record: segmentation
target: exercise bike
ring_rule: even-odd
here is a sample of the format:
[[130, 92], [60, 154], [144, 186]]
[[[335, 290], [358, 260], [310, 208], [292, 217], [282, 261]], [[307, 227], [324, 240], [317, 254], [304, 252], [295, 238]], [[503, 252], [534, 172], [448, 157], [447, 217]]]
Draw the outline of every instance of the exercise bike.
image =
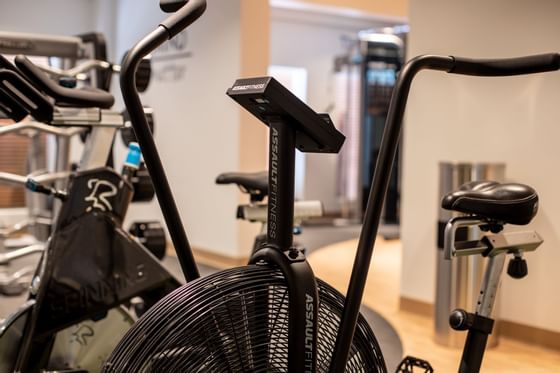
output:
[[[231, 184], [237, 185], [240, 190], [244, 193], [249, 194], [250, 200], [249, 204], [244, 204], [238, 205], [236, 215], [237, 219], [261, 224], [261, 228], [260, 232], [255, 238], [251, 252], [253, 254], [266, 242], [267, 216], [267, 204], [261, 203], [268, 195], [268, 172], [264, 171], [255, 173], [239, 172], [221, 173], [216, 179], [216, 184], [224, 185]], [[323, 206], [321, 201], [315, 200], [294, 201], [294, 222], [293, 235], [300, 235], [302, 232], [302, 223], [306, 220], [323, 216]], [[293, 246], [299, 246], [296, 242]]]
[[[90, 80], [88, 73], [92, 70], [96, 70], [98, 74], [104, 77], [101, 86], [109, 89], [112, 75], [120, 72], [120, 65], [101, 60], [88, 59], [69, 69], [64, 69], [41, 65], [35, 66], [55, 80], [61, 81], [65, 86], [76, 87], [78, 83]], [[166, 252], [166, 242], [165, 230], [158, 221], [136, 221], [131, 223], [128, 232], [133, 235], [159, 259], [164, 259]], [[152, 200], [155, 194], [150, 176], [142, 161], [139, 167], [135, 172], [130, 180], [134, 188], [134, 192], [132, 202], [148, 202]], [[139, 92], [145, 92], [149, 86], [151, 75], [151, 60], [149, 56], [141, 60], [136, 76], [136, 85]], [[131, 142], [137, 142], [130, 123], [128, 114], [125, 109], [122, 113], [124, 125], [119, 128], [120, 137], [124, 145], [128, 146]], [[143, 107], [151, 131], [154, 133], [155, 122], [153, 109], [149, 107]], [[111, 149], [107, 165], [113, 167], [113, 150]], [[83, 131], [81, 137], [84, 144], [90, 131]]]
[[[146, 54], [193, 22], [201, 15], [206, 5], [205, 1], [191, 0], [147, 37], [130, 50], [121, 72], [121, 90], [155, 187], [157, 196], [186, 277], [190, 283], [167, 296], [146, 313], [124, 338], [105, 365], [104, 370], [108, 372], [137, 371], [280, 371], [303, 372], [327, 369], [330, 362], [337, 326], [342, 314], [343, 296], [327, 284], [315, 278], [302, 252], [292, 246], [293, 226], [295, 148], [310, 152], [337, 153], [345, 138], [334, 127], [327, 114], [318, 115], [272, 78], [239, 79], [228, 91], [228, 95], [270, 127], [268, 180], [267, 241], [251, 258], [251, 265], [219, 272], [200, 279], [163, 168], [142, 112], [142, 106], [134, 87], [134, 70], [139, 60]], [[358, 330], [353, 340], [350, 367], [375, 367], [373, 371], [386, 371], [376, 340], [367, 322], [360, 316]]]
[[[0, 324], [0, 371], [56, 371], [69, 368], [96, 371], [119, 338], [130, 326], [135, 318], [123, 305], [138, 296], [151, 304], [179, 285], [179, 281], [172, 276], [149, 251], [122, 229], [122, 221], [134, 193], [128, 175], [122, 175], [105, 166], [116, 130], [124, 125], [122, 115], [109, 109], [113, 103], [113, 97], [105, 91], [72, 89], [56, 85], [39, 69], [22, 55], [15, 58], [16, 67], [0, 70], [0, 90], [13, 101], [6, 100], [15, 109], [24, 109], [35, 119], [53, 126], [83, 126], [91, 129], [78, 170], [71, 175], [67, 192], [44, 185], [33, 179], [27, 180], [27, 187], [33, 191], [50, 195], [62, 201], [62, 205], [32, 282], [29, 298], [25, 304]], [[140, 153], [136, 151], [136, 162], [140, 162]]]
[[[528, 273], [527, 263], [523, 257], [524, 253], [536, 250], [543, 241], [536, 231], [503, 232], [505, 224], [528, 225], [538, 211], [538, 195], [531, 187], [520, 184], [504, 184], [488, 181], [475, 181], [463, 185], [456, 191], [447, 194], [442, 200], [442, 208], [466, 214], [452, 219], [446, 225], [444, 235], [444, 259], [451, 260], [455, 257], [478, 255], [488, 258], [475, 312], [469, 312], [463, 309], [456, 309], [451, 312], [449, 318], [450, 327], [457, 331], [467, 331], [468, 335], [465, 342], [458, 372], [480, 372], [488, 337], [492, 333], [494, 321], [491, 317], [505, 261], [507, 255], [511, 255], [507, 270], [509, 276], [516, 279], [524, 278]], [[397, 372], [404, 373], [418, 372], [413, 368], [418, 368], [427, 373], [433, 372], [433, 368], [428, 362], [411, 356], [406, 356], [397, 368]], [[471, 227], [479, 229], [481, 238], [477, 240], [457, 240], [457, 230]]]
[[[142, 111], [142, 106], [134, 87], [134, 71], [142, 57], [195, 21], [205, 11], [205, 0], [191, 0], [131, 49], [124, 63], [121, 78], [121, 90], [149, 170], [156, 182], [154, 186], [188, 283], [161, 300], [134, 325], [119, 344], [104, 366], [105, 372], [142, 371], [182, 372], [187, 371], [231, 371], [302, 372], [387, 371], [372, 330], [358, 314], [382, 207], [397, 146], [406, 99], [413, 76], [422, 69], [429, 68], [453, 73], [484, 76], [506, 76], [558, 70], [560, 57], [555, 54], [516, 59], [481, 61], [439, 56], [420, 57], [409, 62], [401, 72], [395, 89], [354, 265], [346, 298], [315, 277], [301, 252], [292, 247], [294, 150], [331, 153], [339, 151], [344, 138], [334, 127], [327, 116], [315, 113], [271, 77], [239, 79], [226, 93], [270, 128], [269, 152], [267, 242], [251, 258], [251, 265], [219, 272], [200, 279], [162, 164]], [[491, 199], [482, 203], [467, 205], [467, 210], [497, 224], [516, 221], [502, 219], [498, 206], [505, 209], [508, 216], [515, 208], [519, 195], [507, 193], [504, 199], [490, 192]], [[503, 259], [502, 252], [522, 252], [518, 241], [514, 247], [487, 245], [485, 251], [496, 249], [494, 257]], [[472, 372], [478, 369], [467, 364], [478, 355], [471, 350], [463, 360], [461, 372]], [[470, 335], [480, 336], [486, 333], [475, 318]], [[521, 215], [530, 220], [532, 213]]]
[[[29, 113], [24, 105], [33, 101], [25, 102], [3, 83], [0, 89], [0, 107], [14, 123], [0, 128], [0, 135], [12, 133], [23, 135], [35, 140], [40, 133], [55, 135], [57, 141], [55, 167], [54, 172], [36, 171], [26, 177], [0, 171], [0, 182], [23, 188], [30, 177], [39, 184], [52, 185], [57, 189], [65, 188], [72, 166], [69, 159], [70, 138], [79, 135], [85, 143], [91, 130], [89, 126], [70, 126], [58, 127], [31, 120], [24, 120]], [[5, 238], [14, 233], [33, 227], [40, 226], [41, 240], [25, 247], [12, 248], [7, 253], [0, 253], [0, 265], [5, 268], [15, 260], [42, 252], [42, 248], [50, 233], [52, 217], [56, 215], [60, 204], [51, 203], [54, 207], [48, 213], [40, 210], [44, 197], [35, 193], [28, 193], [30, 204], [30, 218], [0, 231], [0, 237]], [[65, 70], [42, 66], [33, 66], [51, 74], [50, 76], [64, 83], [63, 87], [56, 87], [45, 76], [41, 76], [42, 80], [36, 80], [34, 84], [44, 91], [53, 92], [68, 86], [75, 87], [75, 84], [68, 84], [77, 77], [83, 79], [92, 68], [108, 65], [115, 71], [115, 66], [101, 61], [87, 60], [71, 69]], [[148, 222], [133, 222], [128, 231], [139, 239], [141, 243], [161, 260], [165, 255], [166, 242], [164, 228], [156, 221]], [[0, 293], [7, 295], [18, 295], [26, 292], [35, 268], [34, 262], [11, 273], [3, 270], [0, 274]], [[150, 201], [154, 195], [150, 177], [142, 163], [129, 180], [134, 188], [132, 203]], [[148, 60], [143, 60], [138, 75], [139, 90], [144, 91], [149, 83], [151, 67]], [[135, 140], [132, 131], [126, 124], [118, 128], [126, 145]], [[0, 68], [19, 73], [13, 64], [0, 55]], [[147, 113], [152, 119], [150, 123], [153, 131], [153, 115], [148, 108]], [[113, 164], [111, 155], [109, 164]], [[39, 115], [38, 111], [33, 114]]]

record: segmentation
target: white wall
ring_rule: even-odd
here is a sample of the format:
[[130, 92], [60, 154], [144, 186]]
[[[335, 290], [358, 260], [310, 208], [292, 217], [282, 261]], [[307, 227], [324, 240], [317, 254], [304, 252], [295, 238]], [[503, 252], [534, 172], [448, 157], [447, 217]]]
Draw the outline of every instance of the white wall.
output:
[[[210, 2], [202, 18], [189, 28], [187, 35], [187, 50], [193, 54], [189, 58], [174, 60], [172, 65], [184, 71], [179, 79], [153, 80], [148, 92], [143, 96], [144, 103], [154, 108], [156, 121], [156, 138], [191, 244], [223, 255], [237, 257], [246, 253], [238, 250], [236, 220], [237, 190], [233, 187], [216, 186], [213, 181], [219, 172], [238, 170], [239, 138], [239, 110], [237, 105], [224, 94], [240, 73], [240, 9], [239, 0], [215, 0]], [[69, 35], [93, 31], [104, 32], [108, 41], [109, 57], [118, 63], [126, 50], [143, 36], [155, 28], [167, 15], [160, 11], [158, 0], [58, 0], [40, 1], [26, 0], [16, 1], [0, 0], [0, 30]], [[128, 220], [163, 219], [156, 201], [146, 204], [136, 204], [131, 207]], [[116, 109], [123, 108], [118, 86], [118, 77], [114, 77], [114, 91], [117, 100]], [[117, 162], [125, 156], [126, 150], [117, 140], [116, 155]], [[163, 62], [154, 62], [154, 75], [171, 64]]]
[[0, 0], [0, 30], [5, 31], [16, 31], [20, 32], [71, 35], [93, 31], [96, 27], [96, 19], [91, 14], [95, 14], [98, 3], [96, 0], [51, 0], [47, 1], [25, 0], [11, 1], [13, 0]]
[[[116, 2], [112, 0], [54, 0], [44, 1], [24, 0], [20, 1], [0, 0], [0, 31], [8, 31], [54, 35], [70, 36], [92, 32], [102, 32], [106, 37], [109, 59], [114, 59], [114, 38]], [[73, 161], [78, 161], [81, 154], [82, 144], [80, 140], [76, 138], [72, 140], [72, 148], [71, 157]]]
[[[558, 150], [560, 135], [560, 73], [525, 77], [487, 79], [450, 76], [437, 72], [422, 72], [413, 84], [405, 124], [402, 205], [402, 237], [404, 249], [401, 290], [403, 296], [430, 302], [434, 302], [438, 173], [437, 164], [442, 160], [505, 162], [507, 179], [532, 185], [540, 194], [540, 211], [530, 228], [537, 230], [546, 241], [536, 253], [528, 254], [529, 276], [521, 281], [504, 276], [500, 318], [560, 332], [560, 320], [557, 316], [560, 305], [558, 286], [560, 282], [560, 196], [558, 192], [560, 154]], [[464, 1], [433, 0], [411, 1], [410, 20], [409, 56], [431, 53], [476, 57], [507, 57], [559, 50], [560, 25], [556, 17], [560, 12], [560, 3], [553, 0], [535, 2], [526, 0]]]
[[[234, 257], [241, 256], [237, 243], [237, 231], [235, 217], [237, 201], [236, 187], [215, 186], [214, 179], [220, 172], [238, 170], [239, 138], [239, 110], [235, 103], [224, 94], [239, 75], [240, 67], [240, 10], [239, 1], [223, 0], [210, 1], [204, 15], [187, 30], [186, 51], [191, 52], [192, 57], [157, 62], [157, 52], [154, 56], [153, 67], [155, 76], [148, 90], [143, 96], [143, 103], [154, 108], [156, 124], [155, 136], [166, 171], [188, 235], [191, 245], [224, 255]], [[118, 4], [116, 38], [117, 57], [121, 55], [144, 35], [156, 27], [165, 16], [159, 9], [158, 1], [150, 0], [120, 0]], [[129, 215], [136, 220], [157, 218], [160, 214], [157, 201], [143, 206], [138, 204], [132, 207]], [[183, 71], [181, 77], [175, 78], [169, 74], [170, 68]]]
[[[342, 38], [349, 39], [356, 38], [359, 30], [397, 24], [396, 20], [392, 22], [364, 15], [358, 16], [356, 12], [351, 16], [346, 14], [336, 15], [298, 9], [273, 8], [271, 10], [271, 29], [270, 64], [305, 68], [308, 73], [308, 95], [307, 104], [317, 112], [324, 112], [333, 106], [335, 96], [334, 87], [334, 57], [347, 53]], [[326, 211], [339, 211], [336, 188], [336, 174], [338, 155], [322, 154], [314, 154], [308, 153], [306, 157], [306, 172], [304, 194], [306, 199], [317, 199], [322, 201]]]

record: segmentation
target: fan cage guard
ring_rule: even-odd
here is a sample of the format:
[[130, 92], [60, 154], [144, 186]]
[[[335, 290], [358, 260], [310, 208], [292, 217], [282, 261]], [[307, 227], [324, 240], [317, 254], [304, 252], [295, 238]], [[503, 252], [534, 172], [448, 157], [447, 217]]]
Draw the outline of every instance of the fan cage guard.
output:
[[[196, 280], [173, 291], [152, 307], [128, 332], [113, 352], [103, 368], [104, 372], [274, 372], [287, 372], [288, 352], [288, 315], [289, 305], [286, 281], [281, 271], [270, 266], [257, 264], [223, 271]], [[317, 372], [327, 372], [330, 363], [344, 304], [344, 296], [326, 283], [317, 279], [319, 294], [317, 360]], [[360, 313], [346, 367], [346, 372], [386, 372], [386, 366], [378, 343], [368, 323]]]

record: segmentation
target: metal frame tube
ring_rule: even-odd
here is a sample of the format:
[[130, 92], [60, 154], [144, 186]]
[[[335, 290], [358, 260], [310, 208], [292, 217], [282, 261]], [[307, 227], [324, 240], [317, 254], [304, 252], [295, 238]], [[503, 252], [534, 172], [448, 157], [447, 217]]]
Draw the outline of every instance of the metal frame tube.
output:
[[[317, 364], [318, 304], [318, 292], [314, 274], [309, 264], [303, 255], [293, 259], [288, 253], [282, 253], [279, 249], [264, 246], [251, 257], [250, 263], [256, 263], [260, 261], [264, 261], [272, 265], [278, 266], [284, 275], [287, 285], [289, 300], [288, 333], [288, 373], [316, 373]], [[263, 306], [259, 311], [268, 312], [266, 305], [267, 297], [258, 301], [259, 306]], [[261, 315], [260, 322], [269, 318], [266, 313]], [[266, 338], [261, 343], [269, 343]], [[267, 328], [266, 322], [262, 327]]]
[[489, 334], [479, 330], [469, 329], [466, 340], [459, 367], [459, 373], [479, 373], [486, 347]]
[[[269, 184], [267, 230], [266, 243], [263, 248], [253, 253], [250, 262], [254, 263], [263, 260], [269, 264], [277, 266], [282, 270], [286, 280], [289, 298], [288, 347], [288, 371], [296, 373], [316, 372], [318, 319], [318, 293], [314, 275], [311, 268], [303, 255], [296, 251], [289, 251], [293, 243], [295, 155], [295, 129], [280, 118], [271, 118], [267, 122], [270, 128], [269, 151]], [[268, 309], [263, 307], [260, 312], [268, 312]], [[261, 304], [267, 301], [263, 298]]]
[[493, 307], [500, 284], [500, 280], [503, 270], [506, 253], [502, 252], [495, 256], [490, 256], [486, 268], [476, 309], [476, 313], [488, 318], [491, 317]]
[[168, 19], [162, 22], [159, 27], [146, 36], [131, 48], [121, 66], [120, 83], [121, 92], [130, 117], [131, 122], [143, 153], [144, 160], [151, 177], [154, 182], [154, 189], [179, 260], [182, 271], [187, 281], [194, 280], [200, 276], [183, 224], [152, 135], [146, 119], [136, 86], [136, 72], [142, 59], [174, 35], [187, 27], [202, 15], [206, 7], [206, 0], [191, 0]]
[[389, 184], [392, 165], [396, 154], [406, 102], [413, 78], [417, 72], [424, 68], [431, 68], [441, 70], [448, 70], [452, 65], [452, 57], [427, 56], [420, 59], [415, 59], [404, 66], [396, 83], [390, 106], [379, 156], [377, 162], [363, 222], [363, 227], [359, 239], [357, 252], [354, 262], [350, 281], [344, 306], [342, 318], [336, 341], [330, 368], [330, 372], [344, 372], [349, 351], [351, 346], [370, 263], [377, 233], [385, 195]]
[[123, 62], [120, 78], [120, 84], [123, 98], [129, 114], [132, 125], [142, 151], [145, 163], [152, 179], [156, 195], [159, 203], [183, 272], [187, 281], [192, 281], [200, 276], [183, 224], [158, 152], [146, 119], [141, 102], [136, 89], [135, 74], [138, 66], [142, 58], [169, 39], [169, 35], [164, 27], [160, 26], [132, 48]]
[[267, 232], [267, 245], [275, 247], [283, 251], [290, 249], [293, 241], [294, 184], [295, 162], [295, 131], [292, 127], [278, 119], [274, 119], [269, 122], [270, 131], [269, 150], [269, 184], [268, 207]]

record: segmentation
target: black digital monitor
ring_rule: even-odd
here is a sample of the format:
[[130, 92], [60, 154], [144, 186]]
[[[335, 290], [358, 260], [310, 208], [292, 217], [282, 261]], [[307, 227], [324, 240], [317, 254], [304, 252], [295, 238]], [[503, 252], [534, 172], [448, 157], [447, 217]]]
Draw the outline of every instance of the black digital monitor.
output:
[[328, 153], [338, 153], [346, 137], [335, 128], [328, 114], [318, 114], [272, 77], [257, 77], [259, 78], [238, 79], [232, 87], [228, 89], [227, 94], [264, 123], [268, 125], [271, 120], [279, 119], [289, 125], [293, 125], [296, 131], [296, 147], [303, 152]]

